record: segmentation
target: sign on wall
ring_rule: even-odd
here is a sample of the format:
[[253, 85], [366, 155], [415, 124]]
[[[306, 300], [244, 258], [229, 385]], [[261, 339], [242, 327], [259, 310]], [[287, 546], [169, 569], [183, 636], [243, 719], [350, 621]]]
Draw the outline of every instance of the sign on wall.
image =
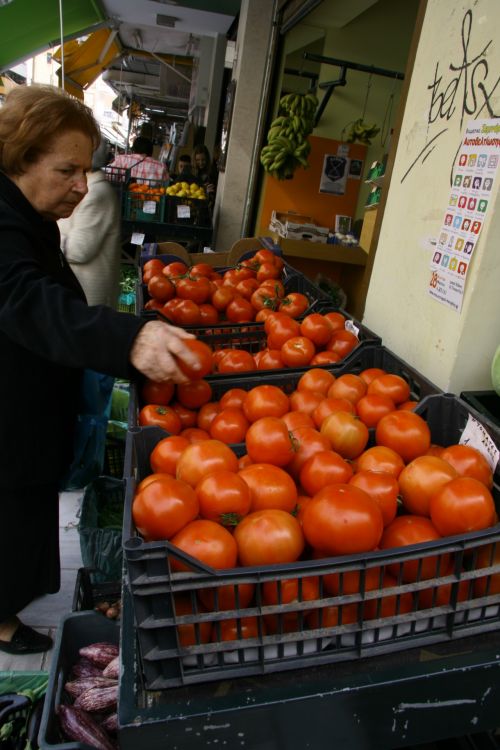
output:
[[466, 127], [453, 169], [452, 184], [438, 239], [431, 260], [431, 274], [428, 287], [429, 295], [457, 312], [461, 311], [464, 291], [468, 270], [491, 203], [492, 191], [497, 172], [500, 155], [500, 119], [495, 119], [469, 121]]

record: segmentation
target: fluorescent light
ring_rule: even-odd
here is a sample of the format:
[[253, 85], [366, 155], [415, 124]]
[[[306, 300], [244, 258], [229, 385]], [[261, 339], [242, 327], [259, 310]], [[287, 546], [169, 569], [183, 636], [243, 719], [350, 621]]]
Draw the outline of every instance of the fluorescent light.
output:
[[156, 24], [158, 25], [172, 28], [175, 27], [176, 23], [179, 19], [175, 17], [161, 14], [156, 14]]

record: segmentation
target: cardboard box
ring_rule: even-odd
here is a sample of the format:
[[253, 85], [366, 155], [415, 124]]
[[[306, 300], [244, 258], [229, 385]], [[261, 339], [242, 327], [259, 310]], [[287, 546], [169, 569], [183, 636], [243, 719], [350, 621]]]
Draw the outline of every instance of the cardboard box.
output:
[[322, 242], [326, 243], [330, 228], [317, 226], [313, 218], [309, 216], [303, 215], [293, 212], [280, 212], [273, 210], [269, 227], [272, 232], [283, 238], [292, 239], [308, 240], [314, 242]]

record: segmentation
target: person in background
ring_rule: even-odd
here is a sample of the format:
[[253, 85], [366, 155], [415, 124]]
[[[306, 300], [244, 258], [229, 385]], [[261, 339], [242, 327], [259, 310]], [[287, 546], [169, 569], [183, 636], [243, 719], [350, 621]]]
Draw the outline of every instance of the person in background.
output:
[[190, 183], [198, 181], [192, 170], [192, 166], [191, 157], [187, 154], [186, 154], [179, 157], [178, 162], [178, 170], [176, 175], [172, 178], [172, 183], [182, 182], [186, 182]]
[[117, 155], [108, 167], [117, 167], [123, 169], [130, 169], [131, 177], [140, 180], [142, 179], [167, 181], [169, 178], [168, 170], [165, 164], [156, 159], [152, 158], [153, 148], [153, 144], [151, 140], [142, 136], [136, 137], [132, 146], [132, 153]]
[[213, 203], [215, 199], [215, 193], [217, 184], [218, 174], [215, 164], [211, 161], [209, 151], [205, 145], [201, 144], [194, 148], [192, 160], [194, 163], [194, 174], [199, 182], [205, 189], [210, 203]]
[[59, 525], [58, 485], [71, 463], [77, 411], [84, 369], [131, 380], [141, 374], [155, 381], [187, 382], [176, 357], [196, 366], [196, 360], [185, 341], [193, 336], [161, 321], [148, 321], [103, 305], [88, 306], [80, 284], [60, 248], [59, 219], [69, 217], [87, 193], [87, 174], [91, 169], [92, 155], [100, 141], [100, 132], [89, 108], [53, 86], [18, 86], [7, 95], [0, 112], [0, 344], [1, 351], [0, 388], [0, 651], [18, 655], [47, 651], [52, 645], [52, 639], [24, 624], [17, 615], [36, 597], [60, 590]]
[[92, 170], [87, 177], [88, 192], [70, 216], [59, 220], [58, 224], [61, 235], [61, 248], [65, 256], [82, 287], [89, 305], [105, 304], [115, 308], [118, 304], [121, 249], [121, 212], [118, 198], [115, 190], [107, 180], [102, 170], [107, 164], [108, 146], [104, 139], [94, 153], [92, 159]]

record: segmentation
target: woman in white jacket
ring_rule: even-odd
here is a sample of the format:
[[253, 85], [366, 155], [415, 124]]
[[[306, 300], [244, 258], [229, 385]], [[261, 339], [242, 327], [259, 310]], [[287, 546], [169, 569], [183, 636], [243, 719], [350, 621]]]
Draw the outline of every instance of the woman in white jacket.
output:
[[116, 308], [118, 303], [121, 248], [121, 213], [118, 199], [113, 187], [106, 179], [102, 169], [107, 164], [108, 146], [103, 139], [93, 155], [92, 170], [87, 176], [88, 192], [69, 218], [58, 221], [61, 237], [61, 248], [84, 291], [89, 305], [103, 304]]

